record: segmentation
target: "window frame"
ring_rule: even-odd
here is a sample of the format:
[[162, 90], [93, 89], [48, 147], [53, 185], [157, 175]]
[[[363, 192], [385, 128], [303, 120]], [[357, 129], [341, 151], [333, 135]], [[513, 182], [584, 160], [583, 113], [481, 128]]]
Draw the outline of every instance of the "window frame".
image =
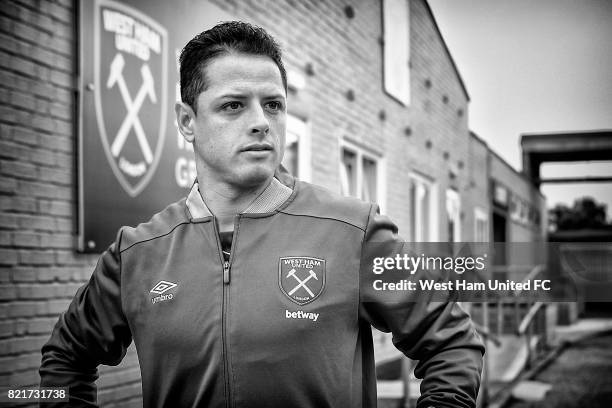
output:
[[[435, 180], [422, 175], [416, 172], [410, 172], [408, 176], [409, 182], [410, 184], [414, 181], [418, 184], [426, 185], [429, 190], [429, 216], [427, 221], [428, 227], [427, 241], [423, 239], [424, 237], [422, 225], [422, 216], [416, 213], [419, 206], [415, 208], [414, 223], [413, 222], [412, 206], [409, 204], [410, 233], [410, 238], [413, 242], [437, 242], [439, 239], [438, 191], [438, 186]], [[412, 197], [410, 197], [410, 203], [412, 203]], [[418, 202], [415, 198], [414, 203]]]
[[[385, 161], [383, 155], [361, 146], [342, 137], [339, 141], [338, 160], [339, 166], [340, 188], [339, 190], [342, 195], [354, 197], [362, 200], [363, 186], [364, 179], [363, 164], [364, 158], [374, 162], [376, 166], [376, 175], [375, 179], [376, 183], [376, 201], [371, 201], [377, 203], [382, 213], [386, 206], [386, 182]], [[348, 195], [344, 193], [344, 183], [342, 175], [344, 171], [343, 158], [343, 150], [348, 150], [355, 154], [356, 160], [356, 188], [355, 195]]]
[[[450, 222], [449, 200], [456, 203], [455, 209], [454, 220], [453, 242], [461, 242], [461, 234], [462, 230], [461, 225], [461, 199], [460, 195], [458, 191], [452, 188], [448, 188], [446, 191], [446, 206], [445, 206], [447, 217], [447, 223]], [[447, 237], [447, 241], [451, 242], [449, 237]]]
[[[489, 219], [488, 213], [480, 207], [474, 207], [474, 242], [490, 242]], [[484, 231], [485, 237], [480, 237], [478, 222], [480, 221], [484, 223]]]
[[[410, 0], [381, 0], [381, 7], [382, 31], [383, 44], [382, 51], [382, 60], [383, 64], [382, 71], [382, 87], [384, 92], [403, 106], [410, 106], [411, 102], [410, 54]], [[406, 16], [403, 24], [396, 24], [404, 12]], [[400, 42], [403, 37], [406, 42]], [[398, 6], [401, 10], [396, 10]]]
[[[310, 126], [309, 122], [294, 114], [287, 113], [286, 118], [286, 135], [291, 133], [297, 136], [297, 160], [298, 158], [297, 174], [291, 174], [302, 181], [311, 182], [312, 180], [312, 170], [311, 159], [312, 155]], [[285, 141], [285, 150], [287, 147], [287, 138]]]

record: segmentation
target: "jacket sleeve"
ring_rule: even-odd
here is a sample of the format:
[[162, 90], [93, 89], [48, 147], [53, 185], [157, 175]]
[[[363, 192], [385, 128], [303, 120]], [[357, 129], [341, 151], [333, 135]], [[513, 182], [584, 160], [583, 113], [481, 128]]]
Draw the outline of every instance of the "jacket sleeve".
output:
[[373, 206], [366, 229], [362, 256], [360, 316], [382, 332], [392, 332], [394, 345], [408, 357], [419, 361], [415, 369], [415, 376], [423, 379], [421, 386], [421, 394], [416, 407], [457, 408], [475, 407], [483, 363], [484, 347], [469, 317], [458, 304], [449, 299], [432, 298], [432, 292], [414, 291], [404, 291], [400, 295], [393, 293], [392, 298], [363, 285], [371, 285], [372, 279], [366, 274], [372, 274], [371, 261], [374, 257], [393, 257], [403, 245], [397, 234], [397, 228], [388, 218], [378, 215], [378, 209]]
[[[67, 311], [62, 314], [56, 324], [49, 340], [42, 348], [42, 360], [40, 369], [41, 387], [67, 387], [70, 400], [69, 407], [96, 406], [97, 392], [94, 381], [98, 378], [97, 368], [98, 364], [117, 365], [122, 360], [131, 341], [131, 333], [121, 305], [120, 262], [119, 246], [121, 231], [116, 241], [101, 256], [89, 281], [78, 290]], [[63, 403], [57, 406], [67, 406]], [[44, 406], [53, 406], [51, 403]]]

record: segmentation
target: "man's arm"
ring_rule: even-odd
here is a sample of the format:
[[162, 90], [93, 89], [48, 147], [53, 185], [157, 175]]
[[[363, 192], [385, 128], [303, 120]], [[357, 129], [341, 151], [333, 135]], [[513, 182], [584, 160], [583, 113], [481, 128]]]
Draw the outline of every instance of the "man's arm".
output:
[[[408, 357], [419, 361], [414, 374], [419, 378], [423, 378], [418, 407], [453, 408], [471, 408], [476, 406], [476, 399], [480, 383], [484, 347], [468, 315], [453, 301], [440, 302], [438, 298], [432, 299], [433, 292], [415, 291], [407, 291], [403, 300], [391, 299], [383, 293], [374, 293], [367, 288], [362, 288], [360, 316], [378, 329], [385, 332], [393, 332], [393, 344]], [[401, 239], [396, 234], [397, 228], [388, 218], [379, 216], [375, 207], [371, 212], [364, 242], [364, 250], [362, 256], [362, 263], [371, 262], [374, 256], [394, 256], [394, 254], [374, 254], [366, 252], [386, 248], [402, 248]], [[361, 274], [373, 273], [365, 267]], [[361, 283], [372, 281], [364, 278]]]
[[95, 406], [97, 397], [95, 382], [98, 376], [97, 369], [98, 364], [116, 365], [122, 360], [131, 341], [131, 333], [121, 307], [120, 266], [119, 244], [121, 232], [118, 238], [101, 257], [88, 283], [78, 290], [67, 311], [61, 315], [53, 331], [50, 339], [42, 348], [42, 363], [39, 371], [41, 378], [41, 387], [69, 387], [70, 406]]

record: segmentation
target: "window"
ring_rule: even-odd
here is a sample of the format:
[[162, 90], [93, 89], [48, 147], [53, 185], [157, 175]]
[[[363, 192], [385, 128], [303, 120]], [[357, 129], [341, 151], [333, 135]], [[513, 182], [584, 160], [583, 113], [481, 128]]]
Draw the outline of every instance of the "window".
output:
[[381, 185], [382, 185], [381, 159], [376, 155], [349, 143], [341, 140], [340, 174], [341, 188], [341, 194], [359, 198], [365, 201], [376, 203], [382, 205]]
[[409, 66], [410, 34], [410, 27], [409, 0], [383, 0], [383, 8], [384, 68], [384, 90], [405, 105], [410, 105], [410, 73]]
[[346, 148], [342, 148], [342, 152], [340, 173], [341, 181], [341, 193], [344, 195], [358, 197], [357, 190], [357, 154]]
[[497, 204], [505, 209], [508, 205], [508, 190], [502, 185], [497, 182], [493, 182], [493, 187], [494, 195], [493, 199], [495, 204]]
[[296, 116], [288, 114], [287, 119], [285, 149], [282, 165], [294, 176], [304, 181], [311, 181], [310, 148], [310, 140], [306, 122]]
[[409, 193], [410, 200], [409, 204], [410, 220], [410, 226], [409, 237], [412, 242], [427, 242], [436, 241], [435, 233], [437, 228], [435, 224], [437, 211], [435, 209], [435, 190], [433, 182], [419, 175], [412, 173], [409, 178]]
[[374, 160], [367, 157], [363, 157], [362, 159], [363, 175], [362, 192], [361, 196], [365, 201], [374, 202], [378, 202], [377, 187], [377, 162]]
[[459, 242], [461, 238], [460, 237], [460, 197], [457, 191], [452, 189], [448, 189], [446, 193], [447, 226], [448, 234], [447, 242]]
[[488, 214], [483, 210], [478, 207], [474, 209], [474, 218], [475, 222], [474, 227], [474, 238], [475, 242], [489, 242], [488, 220]]

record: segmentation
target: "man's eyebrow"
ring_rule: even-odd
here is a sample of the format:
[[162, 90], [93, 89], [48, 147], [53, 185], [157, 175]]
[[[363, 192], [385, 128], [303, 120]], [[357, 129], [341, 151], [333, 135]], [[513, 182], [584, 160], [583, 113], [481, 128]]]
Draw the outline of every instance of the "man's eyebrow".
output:
[[[251, 96], [247, 93], [233, 92], [229, 92], [231, 93], [224, 93], [219, 95], [214, 98], [216, 99], [245, 99]], [[285, 95], [281, 93], [274, 93], [272, 94], [263, 96], [262, 100], [263, 99], [269, 100], [272, 99], [286, 99]]]
[[237, 99], [235, 98], [242, 99], [246, 98], [249, 96], [245, 93], [225, 93], [217, 96], [216, 95], [216, 99], [228, 98], [232, 98]]
[[276, 94], [269, 95], [264, 97], [264, 99], [284, 99], [286, 98], [285, 95], [284, 95], [280, 93], [274, 93]]

